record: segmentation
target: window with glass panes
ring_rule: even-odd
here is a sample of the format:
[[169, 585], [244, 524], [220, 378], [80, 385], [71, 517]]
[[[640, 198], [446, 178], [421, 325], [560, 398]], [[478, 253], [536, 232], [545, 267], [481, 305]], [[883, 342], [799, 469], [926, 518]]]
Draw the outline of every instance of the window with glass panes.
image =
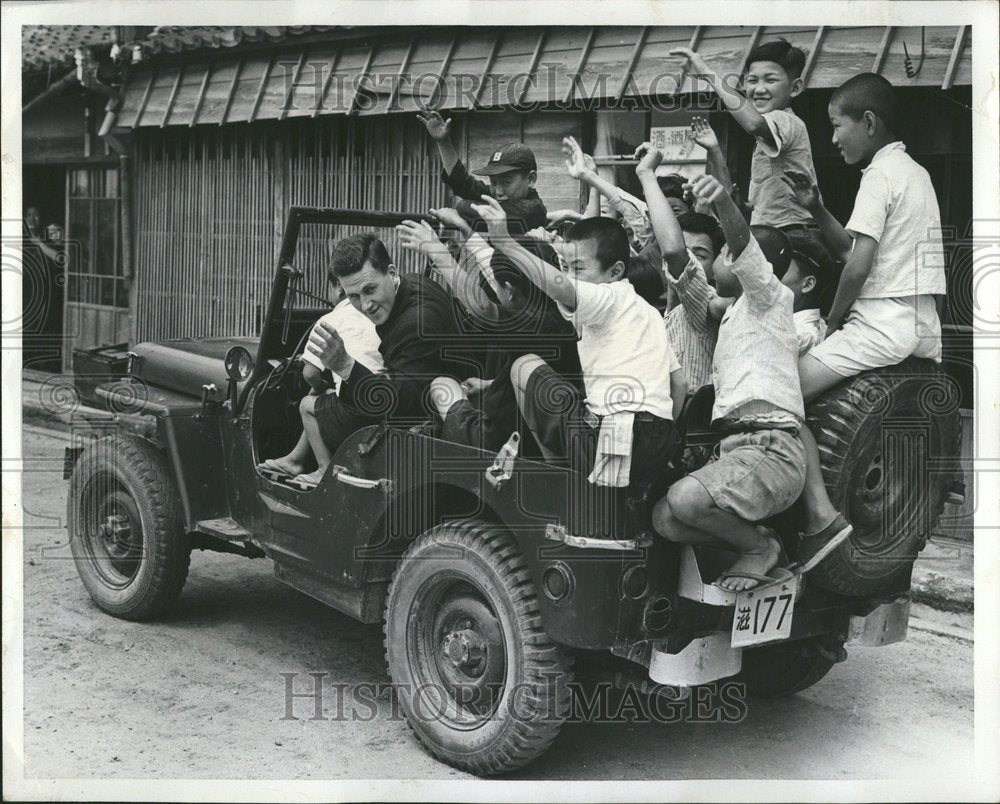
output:
[[67, 267], [67, 281], [66, 298], [69, 303], [109, 307], [127, 307], [127, 293], [122, 268], [119, 231], [120, 221], [120, 200], [117, 168], [99, 167], [69, 169], [67, 179], [67, 240], [75, 244], [75, 248], [69, 249], [70, 261]]

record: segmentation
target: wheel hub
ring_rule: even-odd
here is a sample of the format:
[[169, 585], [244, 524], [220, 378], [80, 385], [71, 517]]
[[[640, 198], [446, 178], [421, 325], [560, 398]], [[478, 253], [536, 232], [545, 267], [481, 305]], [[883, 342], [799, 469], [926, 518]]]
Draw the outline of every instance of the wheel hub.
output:
[[124, 517], [117, 514], [109, 514], [100, 526], [100, 533], [110, 548], [115, 548], [119, 550], [127, 550], [131, 544], [131, 526], [128, 517]]
[[458, 630], [454, 630], [447, 633], [442, 642], [442, 648], [445, 655], [455, 668], [467, 672], [480, 667], [485, 659], [488, 645], [481, 635], [468, 627]]

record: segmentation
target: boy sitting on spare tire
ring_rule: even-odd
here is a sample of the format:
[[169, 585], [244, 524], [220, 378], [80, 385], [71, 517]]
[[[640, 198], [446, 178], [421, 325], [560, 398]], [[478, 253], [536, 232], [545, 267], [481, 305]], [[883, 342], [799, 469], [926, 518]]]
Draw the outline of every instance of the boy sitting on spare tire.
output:
[[[911, 355], [941, 362], [941, 328], [935, 296], [946, 293], [940, 213], [929, 173], [906, 154], [900, 138], [900, 104], [893, 87], [884, 77], [865, 72], [848, 80], [833, 93], [828, 110], [833, 129], [833, 140], [847, 164], [865, 164], [852, 215], [845, 228], [824, 208], [817, 188], [810, 177], [786, 170], [786, 182], [819, 224], [828, 245], [845, 264], [829, 316], [825, 339], [799, 360], [799, 372], [803, 397], [807, 404], [829, 388], [864, 371], [898, 364]], [[800, 551], [804, 561], [840, 532], [852, 530], [844, 516], [835, 509], [825, 489], [815, 439], [806, 427], [801, 431], [808, 464], [803, 500], [807, 520]]]
[[[713, 363], [715, 398], [712, 423], [726, 434], [718, 446], [718, 458], [678, 480], [653, 509], [653, 526], [660, 535], [674, 542], [711, 545], [735, 551], [740, 556], [715, 583], [722, 588], [736, 593], [773, 580], [767, 575], [778, 563], [782, 547], [772, 530], [754, 524], [782, 512], [800, 496], [805, 478], [805, 453], [798, 435], [805, 417], [797, 367], [799, 348], [793, 314], [796, 293], [781, 281], [791, 264], [792, 247], [786, 234], [772, 226], [748, 226], [735, 202], [715, 177], [702, 175], [692, 183], [697, 198], [714, 205], [728, 244], [713, 265], [719, 295], [736, 299], [722, 311]], [[683, 274], [694, 274], [700, 269], [695, 260], [689, 260]]]

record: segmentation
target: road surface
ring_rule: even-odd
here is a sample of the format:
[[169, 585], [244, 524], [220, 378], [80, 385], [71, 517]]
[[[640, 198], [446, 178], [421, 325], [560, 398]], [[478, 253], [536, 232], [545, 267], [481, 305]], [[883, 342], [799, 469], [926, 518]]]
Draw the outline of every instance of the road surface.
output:
[[[380, 627], [361, 625], [274, 580], [269, 561], [194, 552], [189, 579], [178, 606], [165, 620], [145, 625], [120, 621], [99, 612], [85, 592], [66, 547], [63, 521], [67, 483], [60, 478], [66, 435], [28, 426], [24, 432], [24, 546], [24, 700], [25, 776], [44, 778], [452, 779], [469, 777], [432, 759], [416, 742], [380, 684], [386, 683]], [[541, 780], [775, 778], [829, 779], [969, 777], [973, 753], [973, 649], [967, 618], [941, 628], [915, 622], [907, 642], [882, 649], [850, 649], [850, 658], [804, 694], [776, 701], [751, 701], [740, 723], [591, 722], [567, 724], [549, 753], [513, 778]], [[307, 696], [321, 680], [321, 719], [314, 719], [316, 698]]]

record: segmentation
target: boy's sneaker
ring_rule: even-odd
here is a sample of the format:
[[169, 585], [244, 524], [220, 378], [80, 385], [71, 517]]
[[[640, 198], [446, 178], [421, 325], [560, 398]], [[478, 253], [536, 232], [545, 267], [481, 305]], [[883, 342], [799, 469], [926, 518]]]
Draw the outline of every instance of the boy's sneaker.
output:
[[797, 570], [801, 574], [812, 569], [850, 537], [853, 527], [842, 514], [838, 513], [832, 521], [819, 532], [812, 534], [802, 534], [798, 549], [800, 566]]

